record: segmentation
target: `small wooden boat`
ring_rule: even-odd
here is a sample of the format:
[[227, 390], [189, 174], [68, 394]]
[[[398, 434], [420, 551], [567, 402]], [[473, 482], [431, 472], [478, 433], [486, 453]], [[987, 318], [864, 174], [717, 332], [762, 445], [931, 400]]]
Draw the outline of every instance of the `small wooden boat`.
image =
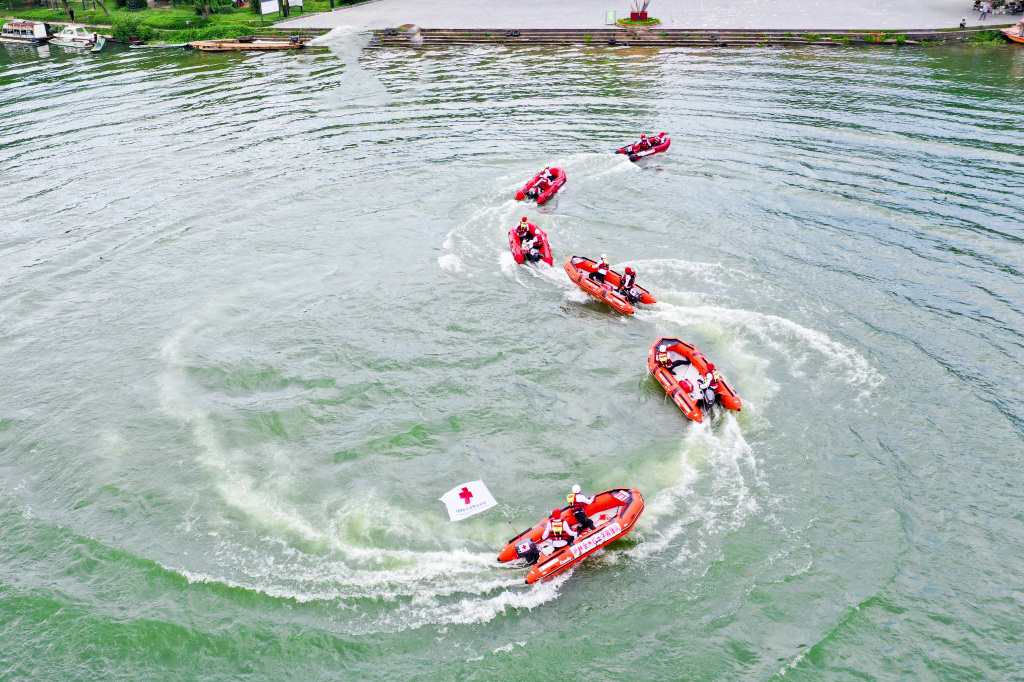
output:
[[[644, 500], [639, 490], [623, 488], [606, 491], [595, 495], [593, 503], [585, 506], [584, 512], [594, 524], [594, 530], [582, 530], [572, 544], [559, 548], [552, 548], [549, 541], [541, 540], [547, 522], [547, 518], [509, 541], [498, 556], [498, 562], [510, 562], [524, 559], [528, 565], [535, 560], [526, 577], [526, 583], [530, 584], [547, 579], [569, 568], [630, 531], [644, 510]], [[561, 518], [574, 527], [578, 523], [567, 507], [561, 510]]]
[[1011, 41], [1020, 44], [1024, 44], [1024, 24], [1019, 24], [1011, 28], [1002, 29], [1002, 33]]
[[69, 24], [65, 26], [62, 30], [51, 38], [50, 44], [56, 45], [67, 48], [89, 49], [95, 52], [101, 50], [105, 43], [105, 39], [94, 32], [87, 30], [85, 26]]
[[[606, 303], [618, 312], [625, 314], [633, 314], [634, 306], [618, 290], [622, 275], [610, 269], [602, 284], [588, 276], [597, 269], [597, 262], [583, 257], [572, 256], [564, 263], [564, 268], [571, 281], [592, 296]], [[634, 283], [633, 288], [642, 294], [638, 302], [650, 305], [656, 303], [656, 299], [646, 290]]]
[[180, 49], [189, 47], [189, 43], [166, 43], [160, 42], [158, 43], [147, 44], [139, 43], [129, 45], [129, 49]]
[[305, 44], [297, 36], [293, 36], [288, 40], [273, 41], [269, 40], [258, 40], [242, 38], [234, 39], [199, 41], [189, 42], [190, 47], [203, 51], [276, 51], [291, 50], [303, 48]]
[[[649, 348], [648, 367], [651, 372], [684, 414], [693, 421], [702, 422], [703, 416], [701, 406], [705, 401], [698, 387], [698, 381], [708, 373], [708, 360], [695, 346], [676, 338], [661, 337]], [[741, 399], [724, 378], [718, 375], [717, 402], [728, 409], [739, 411], [742, 406]], [[666, 351], [671, 366], [666, 366], [658, 362], [656, 356], [659, 351]]]
[[36, 44], [44, 43], [50, 39], [49, 26], [43, 22], [20, 20], [15, 20], [9, 23], [4, 24], [0, 30], [0, 42], [11, 43]]

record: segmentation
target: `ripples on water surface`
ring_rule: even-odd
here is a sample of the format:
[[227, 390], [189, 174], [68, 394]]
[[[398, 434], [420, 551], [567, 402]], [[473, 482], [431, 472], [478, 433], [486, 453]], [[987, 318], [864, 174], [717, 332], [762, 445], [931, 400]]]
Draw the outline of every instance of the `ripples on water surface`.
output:
[[[0, 46], [0, 160], [5, 206], [0, 244], [0, 529], [0, 677], [14, 679], [180, 677], [545, 679], [560, 665], [598, 679], [819, 677], [1000, 678], [1024, 675], [1021, 615], [1022, 259], [1020, 130], [1024, 53], [1010, 48], [747, 51], [459, 48], [441, 52], [359, 54], [359, 37], [339, 35], [332, 55], [70, 54]], [[453, 483], [483, 477], [518, 528], [532, 522], [578, 481], [589, 491], [628, 483], [644, 491], [649, 506], [637, 531], [567, 577], [533, 588], [492, 560], [512, 530], [495, 511], [452, 526], [437, 498]], [[646, 348], [658, 334], [689, 338], [718, 363], [746, 400], [743, 412], [689, 424], [645, 373]], [[633, 267], [662, 302], [627, 320], [584, 298], [559, 269], [566, 256], [604, 254]], [[504, 233], [525, 213], [551, 235], [555, 269], [516, 267]], [[540, 209], [509, 201], [516, 187], [546, 162], [566, 167], [570, 182], [553, 203]], [[671, 132], [672, 152], [636, 166], [609, 152], [642, 130]]]

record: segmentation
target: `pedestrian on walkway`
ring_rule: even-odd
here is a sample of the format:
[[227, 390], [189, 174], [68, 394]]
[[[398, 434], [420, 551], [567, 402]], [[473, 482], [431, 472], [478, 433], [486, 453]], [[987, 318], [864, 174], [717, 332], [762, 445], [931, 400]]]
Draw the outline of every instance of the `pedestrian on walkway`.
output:
[[980, 9], [979, 20], [985, 21], [988, 13], [991, 12], [991, 3], [984, 0], [981, 4]]
[[963, 17], [960, 23], [960, 28], [966, 28], [967, 17]]
[[70, 19], [70, 22], [73, 23], [75, 22], [75, 14], [74, 9], [70, 8], [69, 7], [68, 11]]

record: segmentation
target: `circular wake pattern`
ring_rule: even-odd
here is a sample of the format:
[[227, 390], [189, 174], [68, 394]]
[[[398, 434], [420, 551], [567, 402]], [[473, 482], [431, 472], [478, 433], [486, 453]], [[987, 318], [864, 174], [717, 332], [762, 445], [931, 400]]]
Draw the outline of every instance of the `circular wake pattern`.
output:
[[[930, 677], [1011, 678], [1021, 628], [1005, 589], [1020, 582], [1021, 356], [1019, 138], [1021, 52], [991, 47], [817, 51], [479, 47], [362, 52], [367, 35], [345, 28], [320, 39], [332, 52], [305, 56], [106, 51], [95, 56], [0, 45], [0, 166], [9, 200], [0, 242], [2, 263], [0, 461], [0, 611], [3, 679], [330, 678], [544, 678], [560, 667], [598, 678]], [[632, 533], [551, 582], [526, 586], [523, 569], [497, 564], [497, 549], [561, 502], [574, 482], [590, 493], [626, 485], [642, 490], [647, 509]], [[744, 410], [690, 423], [646, 371], [647, 348], [659, 335], [687, 339], [713, 360], [743, 399]], [[568, 257], [605, 254], [617, 270], [629, 264], [660, 302], [621, 317], [570, 283], [561, 266]], [[437, 498], [454, 484], [484, 479], [501, 506], [455, 525]], [[506, 236], [524, 214], [549, 235], [555, 266], [514, 264]], [[567, 170], [568, 184], [546, 205], [513, 201], [516, 190], [546, 164]], [[645, 131], [671, 133], [671, 151], [636, 163], [612, 152]]]

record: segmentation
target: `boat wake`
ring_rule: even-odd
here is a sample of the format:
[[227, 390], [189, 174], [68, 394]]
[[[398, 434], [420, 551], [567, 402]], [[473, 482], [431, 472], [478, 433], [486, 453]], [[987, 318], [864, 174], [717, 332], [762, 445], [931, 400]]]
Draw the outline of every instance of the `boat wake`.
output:
[[[338, 618], [353, 635], [397, 631], [430, 625], [486, 622], [512, 609], [531, 609], [557, 597], [563, 578], [530, 589], [523, 584], [522, 571], [510, 571], [497, 565], [492, 539], [506, 535], [501, 528], [487, 528], [485, 522], [438, 526], [412, 513], [377, 500], [370, 491], [361, 497], [347, 497], [339, 504], [329, 500], [309, 505], [301, 502], [304, 485], [290, 465], [296, 453], [273, 450], [273, 446], [231, 447], [221, 419], [202, 406], [210, 397], [191, 377], [203, 360], [187, 349], [211, 330], [234, 303], [231, 296], [215, 300], [164, 343], [160, 353], [163, 368], [159, 379], [162, 410], [188, 430], [195, 448], [196, 460], [227, 512], [212, 514], [213, 519], [191, 519], [179, 530], [209, 547], [184, 554], [195, 558], [182, 565], [163, 565], [191, 582], [218, 584], [300, 602], [335, 601], [344, 615]], [[274, 474], [259, 476], [269, 466]], [[483, 552], [471, 549], [475, 545], [488, 548]], [[249, 522], [240, 524], [238, 513]]]
[[314, 39], [310, 44], [316, 46], [327, 47], [335, 58], [342, 63], [343, 72], [335, 86], [327, 90], [321, 90], [320, 95], [329, 109], [337, 109], [368, 106], [377, 106], [390, 103], [391, 97], [380, 79], [372, 72], [361, 65], [359, 59], [370, 38], [370, 32], [351, 26], [342, 26], [333, 29], [328, 33]]
[[673, 560], [685, 573], [707, 565], [709, 555], [714, 553], [724, 537], [742, 528], [748, 519], [762, 511], [762, 500], [771, 500], [772, 496], [759, 471], [753, 448], [745, 439], [738, 421], [732, 413], [725, 415], [718, 424], [708, 421], [688, 424], [679, 451], [678, 459], [672, 463], [675, 481], [648, 499], [645, 521], [641, 526], [644, 542], [629, 550], [628, 555], [642, 562], [656, 556], [663, 562], [665, 552], [675, 553]]

